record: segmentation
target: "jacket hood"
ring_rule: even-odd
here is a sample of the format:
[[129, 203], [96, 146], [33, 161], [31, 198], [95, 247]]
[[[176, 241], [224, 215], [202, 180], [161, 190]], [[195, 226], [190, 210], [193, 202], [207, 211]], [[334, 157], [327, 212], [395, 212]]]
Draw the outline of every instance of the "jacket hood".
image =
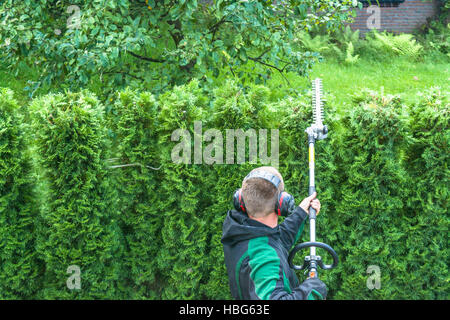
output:
[[271, 228], [268, 226], [255, 220], [249, 218], [245, 213], [235, 210], [231, 210], [227, 212], [227, 215], [224, 221], [222, 231], [223, 233], [221, 241], [223, 244], [232, 245], [237, 242], [243, 241], [263, 236], [276, 236], [279, 234], [279, 230], [278, 226], [275, 228]]

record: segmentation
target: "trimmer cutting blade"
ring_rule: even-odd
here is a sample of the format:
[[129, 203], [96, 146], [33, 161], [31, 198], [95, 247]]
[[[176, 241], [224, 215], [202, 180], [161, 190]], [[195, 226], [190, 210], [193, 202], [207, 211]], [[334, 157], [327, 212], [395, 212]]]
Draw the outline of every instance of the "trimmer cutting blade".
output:
[[322, 82], [320, 78], [316, 78], [316, 79], [312, 81], [312, 105], [313, 123], [310, 127], [306, 129], [308, 136], [312, 136], [316, 140], [321, 140], [326, 138], [328, 131], [327, 127], [323, 124], [324, 116], [322, 96], [323, 95], [322, 86]]
[[312, 83], [312, 95], [313, 117], [313, 122], [318, 126], [322, 126], [324, 117], [323, 109], [322, 94], [323, 94], [322, 87], [322, 82], [320, 78], [316, 78]]

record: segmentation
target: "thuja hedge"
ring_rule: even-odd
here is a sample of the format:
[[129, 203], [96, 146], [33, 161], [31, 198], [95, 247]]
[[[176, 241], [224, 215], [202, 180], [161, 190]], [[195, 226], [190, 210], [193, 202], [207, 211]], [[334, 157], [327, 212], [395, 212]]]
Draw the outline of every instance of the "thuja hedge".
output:
[[[120, 271], [124, 269], [121, 259], [123, 242], [120, 241], [122, 233], [117, 222], [116, 200], [110, 195], [117, 195], [110, 187], [105, 161], [108, 154], [103, 107], [93, 95], [87, 92], [47, 95], [34, 101], [31, 107], [33, 114], [33, 128], [39, 167], [43, 172], [48, 189], [40, 215], [41, 223], [37, 232], [38, 240], [35, 248], [45, 263], [45, 271], [37, 297], [47, 299], [94, 299], [119, 297], [120, 293], [120, 281], [123, 277]], [[82, 279], [80, 288], [68, 285], [68, 278], [76, 272], [74, 268], [78, 268]]]
[[[11, 276], [0, 278], [0, 288], [7, 288], [3, 297], [35, 298], [196, 299], [230, 299], [230, 295], [220, 239], [222, 223], [226, 213], [232, 207], [231, 198], [244, 176], [253, 168], [262, 165], [261, 161], [236, 163], [236, 150], [233, 164], [206, 164], [201, 153], [212, 151], [216, 157], [222, 144], [224, 162], [227, 154], [227, 129], [279, 129], [279, 169], [284, 177], [287, 190], [299, 201], [307, 195], [307, 145], [304, 131], [312, 119], [308, 94], [275, 102], [269, 89], [261, 85], [245, 89], [230, 81], [208, 94], [201, 90], [196, 80], [155, 97], [149, 93], [126, 90], [117, 94], [112, 111], [106, 114], [101, 103], [89, 92], [48, 95], [35, 100], [31, 107], [33, 131], [23, 131], [21, 120], [10, 121], [2, 112], [0, 133], [1, 151], [8, 150], [8, 156], [27, 162], [27, 149], [32, 148], [38, 174], [37, 185], [27, 180], [23, 197], [8, 196], [11, 185], [22, 185], [31, 170], [25, 164], [15, 171], [8, 170], [2, 154], [1, 181], [1, 245], [11, 247], [15, 255], [1, 253], [0, 258]], [[367, 91], [355, 96], [351, 111], [337, 113], [332, 95], [328, 94], [326, 121], [330, 129], [329, 137], [316, 145], [317, 188], [322, 207], [317, 226], [318, 239], [333, 245], [340, 257], [339, 268], [319, 273], [329, 288], [329, 298], [338, 299], [448, 299], [448, 200], [449, 94], [433, 88], [417, 98], [416, 104], [407, 105], [398, 97]], [[69, 290], [67, 267], [78, 265], [81, 273], [81, 289]], [[182, 143], [191, 147], [188, 163], [173, 162], [174, 148]], [[195, 123], [201, 123], [202, 133], [213, 128], [222, 135], [222, 139], [196, 135]], [[10, 91], [2, 91], [0, 106], [17, 106]], [[22, 238], [8, 231], [11, 225], [26, 231], [26, 240], [21, 245], [15, 238]], [[27, 133], [18, 146], [13, 134], [5, 134], [5, 122], [14, 132]], [[373, 279], [373, 266], [379, 270], [379, 279]], [[174, 139], [174, 132], [184, 133], [180, 140]], [[193, 146], [203, 141], [201, 152]], [[33, 281], [18, 281], [30, 276]], [[301, 240], [309, 239], [306, 231]], [[12, 274], [18, 280], [11, 284]]]
[[39, 259], [35, 249], [36, 243], [36, 222], [38, 214], [34, 181], [31, 168], [32, 160], [27, 148], [28, 143], [26, 133], [27, 128], [23, 121], [24, 117], [17, 102], [14, 98], [11, 90], [1, 87], [0, 92], [0, 299], [26, 299], [33, 298], [41, 286], [42, 273], [43, 265]]
[[157, 201], [159, 179], [148, 166], [157, 165], [158, 161], [155, 128], [155, 118], [157, 114], [157, 102], [151, 94], [143, 93], [139, 95], [134, 92], [127, 90], [118, 94], [114, 109], [117, 121], [111, 122], [111, 128], [115, 135], [115, 141], [113, 149], [117, 157], [109, 162], [111, 166], [124, 164], [132, 165], [124, 168], [119, 167], [109, 173], [112, 183], [112, 187], [118, 191], [119, 209], [118, 221], [122, 232], [123, 244], [125, 248], [122, 259], [123, 272], [125, 276], [122, 286], [127, 291], [126, 295], [128, 299], [157, 298], [160, 292], [155, 285], [155, 279], [160, 277], [156, 257], [161, 246], [161, 231], [162, 221], [157, 210], [152, 210], [153, 206]]

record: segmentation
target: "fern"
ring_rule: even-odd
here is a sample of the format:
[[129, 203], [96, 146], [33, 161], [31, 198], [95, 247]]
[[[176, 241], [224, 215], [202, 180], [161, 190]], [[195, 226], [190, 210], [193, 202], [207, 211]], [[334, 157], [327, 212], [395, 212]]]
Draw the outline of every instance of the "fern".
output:
[[346, 54], [345, 62], [349, 64], [353, 64], [357, 62], [359, 58], [359, 55], [352, 55], [354, 54], [354, 50], [353, 43], [351, 42], [349, 42], [347, 47]]
[[333, 46], [332, 48], [336, 54], [339, 60], [343, 61], [347, 64], [352, 64], [356, 63], [359, 59], [359, 55], [354, 55], [354, 47], [352, 42], [347, 42], [345, 51], [340, 49], [338, 46]]
[[331, 49], [330, 43], [330, 39], [328, 35], [317, 35], [313, 37], [308, 33], [304, 31], [300, 32], [298, 37], [295, 42], [298, 42], [306, 49], [313, 52], [323, 53]]
[[418, 44], [411, 34], [404, 34], [396, 35], [384, 33], [373, 33], [375, 39], [380, 43], [382, 48], [386, 51], [393, 54], [402, 56], [403, 55], [413, 58], [418, 58], [420, 55], [423, 48], [420, 44]]
[[349, 27], [351, 26], [345, 26], [347, 27], [343, 30], [338, 30], [334, 35], [334, 39], [341, 48], [345, 47], [350, 41], [352, 44], [352, 46], [356, 46], [359, 44], [360, 40], [360, 31], [358, 30], [354, 31]]

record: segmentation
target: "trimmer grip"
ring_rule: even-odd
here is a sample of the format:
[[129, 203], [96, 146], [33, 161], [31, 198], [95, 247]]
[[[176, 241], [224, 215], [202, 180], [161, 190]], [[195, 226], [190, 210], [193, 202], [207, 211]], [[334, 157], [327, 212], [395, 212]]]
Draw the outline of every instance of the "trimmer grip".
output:
[[[309, 209], [309, 218], [312, 219], [316, 219], [316, 210], [310, 206]], [[309, 190], [308, 191], [310, 197], [315, 191], [316, 193], [316, 190], [314, 186], [309, 186]]]
[[309, 218], [312, 219], [316, 219], [316, 210], [310, 206], [309, 209]]

